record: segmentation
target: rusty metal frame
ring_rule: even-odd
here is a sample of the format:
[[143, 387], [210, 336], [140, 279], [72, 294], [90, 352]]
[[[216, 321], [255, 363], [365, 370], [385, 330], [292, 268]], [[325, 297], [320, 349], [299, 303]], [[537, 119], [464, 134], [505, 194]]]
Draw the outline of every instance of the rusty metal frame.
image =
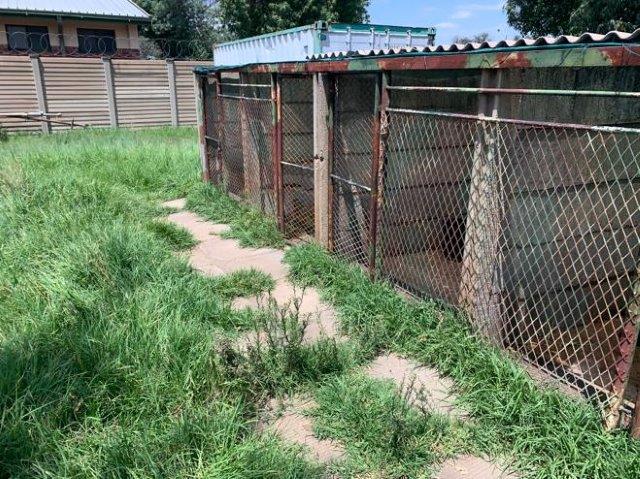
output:
[[223, 157], [224, 131], [225, 117], [223, 100], [221, 96], [222, 92], [222, 81], [220, 72], [216, 72], [215, 77], [216, 99], [218, 103], [218, 116], [219, 120], [218, 131], [218, 144], [216, 154], [216, 164], [221, 170], [215, 174], [219, 175], [220, 183], [224, 183], [224, 172], [222, 171]]
[[273, 118], [272, 131], [273, 138], [272, 147], [273, 167], [277, 225], [280, 232], [284, 233], [284, 207], [283, 188], [282, 165], [282, 147], [283, 143], [282, 134], [282, 112], [281, 89], [281, 80], [279, 75], [274, 73], [271, 77], [272, 120]]
[[218, 70], [235, 71], [245, 71], [253, 73], [280, 73], [284, 74], [346, 72], [371, 72], [385, 70], [472, 69], [494, 69], [560, 67], [617, 67], [640, 66], [640, 45], [632, 44], [610, 43], [606, 44], [586, 44], [498, 48], [457, 52], [408, 53], [392, 55], [342, 57], [335, 59], [317, 60], [305, 62], [288, 62], [246, 65], [239, 67], [222, 67]]

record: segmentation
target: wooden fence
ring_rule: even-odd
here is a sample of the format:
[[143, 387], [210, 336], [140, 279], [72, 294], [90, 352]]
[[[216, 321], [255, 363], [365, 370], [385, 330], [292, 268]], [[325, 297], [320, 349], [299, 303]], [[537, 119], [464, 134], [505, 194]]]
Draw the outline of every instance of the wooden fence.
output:
[[[125, 59], [19, 56], [0, 56], [0, 126], [11, 132], [48, 132], [70, 128], [69, 122], [79, 125], [114, 127], [135, 127], [169, 125], [192, 125], [196, 123], [196, 112], [192, 69], [199, 65], [205, 65], [209, 62], [161, 60], [131, 60]], [[51, 123], [11, 117], [7, 115], [42, 114], [50, 115], [61, 123]]]

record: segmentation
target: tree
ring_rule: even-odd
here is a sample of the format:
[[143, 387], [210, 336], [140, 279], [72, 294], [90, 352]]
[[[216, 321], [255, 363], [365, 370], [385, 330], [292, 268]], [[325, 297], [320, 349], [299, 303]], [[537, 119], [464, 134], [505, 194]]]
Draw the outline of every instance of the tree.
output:
[[147, 42], [142, 44], [149, 53], [172, 57], [211, 58], [211, 46], [225, 37], [225, 32], [220, 23], [216, 2], [209, 0], [137, 0], [138, 4], [150, 14], [151, 22], [141, 28], [142, 35], [151, 41], [152, 45]]
[[280, 30], [311, 24], [318, 20], [325, 20], [331, 22], [341, 22], [354, 23], [367, 22], [369, 18], [367, 12], [369, 0], [219, 0], [220, 13], [222, 22], [232, 34], [240, 38], [274, 32]]
[[485, 41], [491, 41], [490, 36], [488, 32], [484, 32], [471, 36], [473, 37], [461, 36], [455, 36], [452, 43], [460, 44], [473, 43], [481, 43]]
[[540, 36], [545, 35], [572, 34], [577, 35], [586, 31], [602, 33], [612, 30], [632, 31], [640, 27], [640, 2], [625, 0], [507, 0], [505, 7], [509, 24], [525, 35]]

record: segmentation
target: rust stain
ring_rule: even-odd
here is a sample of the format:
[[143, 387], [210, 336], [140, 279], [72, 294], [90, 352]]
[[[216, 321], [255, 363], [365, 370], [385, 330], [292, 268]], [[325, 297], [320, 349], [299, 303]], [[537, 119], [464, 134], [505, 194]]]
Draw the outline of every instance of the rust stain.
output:
[[456, 55], [428, 56], [400, 57], [386, 59], [381, 57], [378, 61], [379, 67], [384, 70], [412, 70], [435, 69], [459, 69], [466, 68], [468, 57], [466, 54], [454, 54]]
[[615, 47], [603, 47], [599, 50], [612, 66], [640, 66], [640, 46], [634, 46], [630, 45], [625, 47], [613, 46]]
[[526, 52], [497, 52], [496, 55], [494, 64], [491, 66], [499, 68], [531, 68], [533, 65], [529, 56]]

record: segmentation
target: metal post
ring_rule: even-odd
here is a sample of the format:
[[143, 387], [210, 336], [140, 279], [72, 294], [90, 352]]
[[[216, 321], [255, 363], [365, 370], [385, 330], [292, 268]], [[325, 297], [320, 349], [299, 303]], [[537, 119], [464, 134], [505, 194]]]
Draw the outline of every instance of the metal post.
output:
[[333, 120], [332, 75], [319, 73], [313, 75], [313, 125], [314, 157], [314, 198], [315, 238], [317, 242], [325, 248], [329, 248], [329, 241], [331, 225], [329, 218], [331, 207], [330, 199], [332, 158], [331, 138], [333, 129]]
[[[46, 91], [41, 61], [39, 55], [31, 55], [30, 57], [36, 91], [39, 111], [44, 114], [48, 114]], [[51, 124], [47, 121], [43, 121], [41, 125], [42, 131], [44, 133], [51, 133]]]
[[370, 278], [373, 280], [376, 276], [376, 271], [378, 231], [378, 215], [381, 205], [378, 201], [382, 199], [381, 191], [382, 187], [381, 181], [383, 176], [381, 171], [384, 164], [385, 145], [387, 134], [387, 130], [386, 109], [389, 105], [389, 96], [387, 87], [388, 81], [388, 73], [382, 71], [376, 78], [374, 113], [373, 138], [372, 150], [371, 181], [369, 239], [369, 252], [368, 261]]
[[281, 93], [281, 81], [278, 74], [271, 74], [271, 81], [272, 119], [272, 131], [273, 135], [272, 148], [272, 153], [274, 176], [274, 185], [276, 204], [276, 217], [279, 230], [284, 233], [284, 202], [283, 193], [282, 162], [282, 116]]
[[208, 120], [205, 116], [205, 104], [204, 102], [208, 100], [205, 96], [204, 91], [204, 83], [207, 78], [197, 73], [194, 73], [194, 84], [196, 108], [196, 112], [199, 141], [199, 151], [201, 163], [203, 181], [209, 182], [211, 178], [208, 156], [207, 142], [206, 137], [206, 123]]
[[175, 64], [173, 59], [167, 59], [166, 61], [169, 86], [169, 96], [170, 100], [171, 116], [172, 126], [179, 126], [179, 117], [177, 97], [176, 80]]
[[102, 57], [105, 76], [105, 82], [108, 100], [110, 123], [111, 127], [118, 127], [118, 119], [116, 98], [113, 77], [113, 69], [111, 59], [106, 57]]
[[218, 118], [219, 120], [217, 136], [218, 140], [218, 147], [216, 153], [216, 168], [214, 168], [216, 176], [219, 176], [219, 184], [226, 188], [228, 186], [224, 184], [224, 152], [223, 150], [225, 146], [225, 119], [224, 102], [222, 96], [222, 80], [220, 72], [216, 72], [215, 75], [216, 97], [218, 105], [218, 112], [219, 110]]

